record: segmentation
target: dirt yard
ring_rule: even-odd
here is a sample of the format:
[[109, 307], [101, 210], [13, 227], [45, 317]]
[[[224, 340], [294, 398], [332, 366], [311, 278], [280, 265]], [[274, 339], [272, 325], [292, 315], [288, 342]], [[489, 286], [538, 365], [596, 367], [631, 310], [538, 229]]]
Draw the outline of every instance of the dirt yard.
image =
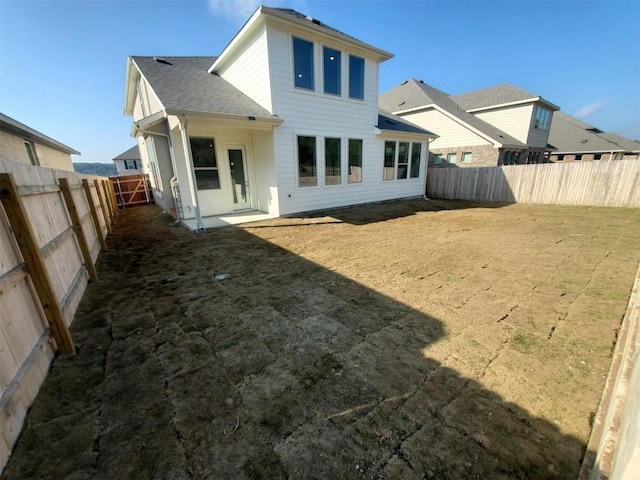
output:
[[639, 210], [525, 205], [481, 205], [462, 202], [402, 201], [213, 230], [198, 236], [174, 225], [153, 206], [123, 211], [99, 263], [100, 282], [89, 287], [71, 328], [79, 353], [57, 359], [29, 414], [28, 423], [4, 473], [5, 479], [168, 479], [339, 478], [438, 479], [576, 478], [609, 365], [609, 359], [640, 257], [640, 214]]

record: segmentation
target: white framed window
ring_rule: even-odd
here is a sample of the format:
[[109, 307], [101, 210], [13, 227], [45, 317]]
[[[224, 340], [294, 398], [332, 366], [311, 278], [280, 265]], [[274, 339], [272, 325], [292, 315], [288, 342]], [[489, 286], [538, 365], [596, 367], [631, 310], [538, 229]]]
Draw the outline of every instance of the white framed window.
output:
[[296, 37], [292, 37], [294, 68], [294, 85], [298, 88], [310, 90], [315, 90], [314, 81], [314, 47], [313, 43]]
[[348, 170], [347, 183], [362, 183], [363, 179], [362, 165], [363, 153], [363, 139], [348, 139]]
[[125, 170], [136, 170], [138, 169], [138, 165], [136, 160], [124, 160]]
[[340, 185], [342, 181], [341, 150], [342, 149], [341, 142], [341, 138], [332, 138], [326, 137], [324, 142], [325, 150], [325, 178], [324, 185]]
[[337, 95], [341, 96], [341, 52], [337, 50], [324, 46], [323, 47], [323, 90], [325, 94]]
[[189, 138], [190, 142], [197, 187], [198, 190], [206, 190], [221, 189], [218, 168], [215, 147], [215, 143], [213, 138]]
[[349, 55], [349, 98], [353, 99], [364, 100], [364, 87], [365, 65], [364, 59], [353, 55]]
[[447, 156], [447, 162], [453, 164], [457, 163], [457, 153], [449, 153]]
[[147, 151], [151, 173], [151, 178], [153, 186], [158, 190], [163, 190], [161, 182], [157, 164], [157, 160], [154, 143], [152, 137], [150, 137], [145, 141], [145, 146]]
[[383, 181], [398, 180], [405, 180], [409, 178], [419, 178], [420, 162], [422, 143], [413, 143], [406, 141], [385, 141], [383, 169]]
[[462, 155], [462, 162], [464, 163], [468, 163], [472, 162], [472, 152], [463, 152]]
[[39, 165], [39, 161], [36, 153], [35, 146], [30, 140], [23, 140], [27, 153], [31, 165]]
[[310, 187], [318, 185], [318, 180], [316, 154], [316, 137], [312, 136], [297, 136], [298, 179], [298, 187]]
[[540, 131], [546, 132], [550, 126], [552, 113], [551, 111], [537, 104], [536, 108], [534, 120], [534, 129]]

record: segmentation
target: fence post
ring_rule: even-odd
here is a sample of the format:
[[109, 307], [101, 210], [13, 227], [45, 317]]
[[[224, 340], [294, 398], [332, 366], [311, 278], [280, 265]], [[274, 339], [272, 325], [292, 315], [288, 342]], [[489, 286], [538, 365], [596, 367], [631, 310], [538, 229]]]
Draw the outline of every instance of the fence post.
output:
[[113, 209], [113, 204], [111, 196], [109, 192], [109, 188], [107, 186], [107, 182], [111, 183], [110, 182], [110, 180], [102, 180], [102, 182], [101, 182], [105, 198], [105, 201], [107, 205], [109, 212], [110, 219], [113, 223], [113, 221], [115, 217], [115, 213]]
[[48, 322], [53, 336], [59, 349], [62, 354], [69, 354], [74, 353], [75, 349], [69, 330], [51, 284], [51, 280], [40, 251], [33, 231], [11, 173], [0, 173], [0, 197], [16, 241], [24, 259], [26, 269], [30, 276]]
[[110, 217], [107, 212], [106, 200], [104, 200], [101, 190], [100, 182], [96, 179], [94, 179], [94, 183], [99, 202], [104, 219], [108, 234], [112, 232], [111, 225], [111, 221]]
[[105, 240], [103, 236], [99, 219], [92, 194], [91, 192], [89, 183], [87, 179], [82, 179], [82, 184], [89, 206], [93, 223], [101, 246], [101, 250], [106, 250], [107, 246]]
[[89, 278], [95, 282], [99, 281], [96, 269], [92, 259], [91, 254], [86, 237], [83, 232], [80, 219], [67, 178], [59, 178], [58, 181], [71, 219], [72, 227], [76, 236], [86, 268], [89, 274]]
[[[116, 193], [114, 184], [111, 180], [111, 178], [109, 178], [108, 183], [108, 185], [110, 189], [112, 201], [113, 202], [114, 214], [118, 214], [119, 206]], [[118, 188], [121, 192], [121, 188], [119, 182], [118, 177], [116, 177], [116, 181], [118, 182]], [[123, 207], [124, 209], [124, 204]]]

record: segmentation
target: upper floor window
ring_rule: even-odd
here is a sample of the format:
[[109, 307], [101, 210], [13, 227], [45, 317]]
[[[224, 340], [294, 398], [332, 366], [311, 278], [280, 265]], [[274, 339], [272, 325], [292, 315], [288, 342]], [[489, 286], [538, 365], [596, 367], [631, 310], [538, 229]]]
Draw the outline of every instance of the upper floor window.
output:
[[327, 47], [323, 47], [324, 84], [324, 93], [339, 95], [341, 94], [341, 52]]
[[313, 43], [293, 36], [294, 78], [295, 87], [314, 90], [314, 70], [313, 47]]
[[551, 111], [547, 110], [547, 109], [540, 106], [536, 106], [535, 116], [534, 123], [534, 129], [540, 131], [544, 132], [548, 130], [550, 125], [551, 119]]
[[36, 153], [34, 143], [28, 140], [24, 140], [24, 144], [31, 164], [34, 165], [39, 165], [39, 162]]
[[353, 55], [349, 55], [349, 98], [360, 99], [360, 100], [364, 99], [364, 59]]

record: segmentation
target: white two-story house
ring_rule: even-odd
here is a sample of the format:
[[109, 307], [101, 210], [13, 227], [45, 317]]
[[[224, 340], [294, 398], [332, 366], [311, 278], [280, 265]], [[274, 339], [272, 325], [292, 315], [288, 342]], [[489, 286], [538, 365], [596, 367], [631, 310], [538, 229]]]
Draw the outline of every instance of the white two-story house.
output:
[[378, 73], [380, 63], [392, 57], [389, 53], [367, 44], [292, 10], [261, 6], [218, 57], [132, 57], [128, 59], [125, 112], [133, 117], [132, 135], [138, 138], [144, 168], [150, 175], [156, 202], [175, 214], [183, 223], [196, 229], [205, 228], [207, 217], [254, 210], [275, 216], [390, 199], [420, 196], [425, 193], [426, 165], [429, 139], [436, 137], [426, 130], [378, 109]]
[[431, 166], [488, 166], [533, 163], [545, 162], [545, 153], [553, 148], [547, 144], [553, 113], [558, 107], [539, 96], [510, 85], [500, 85], [460, 95], [451, 96], [419, 80], [410, 79], [384, 93], [380, 100], [381, 107], [415, 124], [433, 131], [438, 137], [431, 145], [429, 162]]

